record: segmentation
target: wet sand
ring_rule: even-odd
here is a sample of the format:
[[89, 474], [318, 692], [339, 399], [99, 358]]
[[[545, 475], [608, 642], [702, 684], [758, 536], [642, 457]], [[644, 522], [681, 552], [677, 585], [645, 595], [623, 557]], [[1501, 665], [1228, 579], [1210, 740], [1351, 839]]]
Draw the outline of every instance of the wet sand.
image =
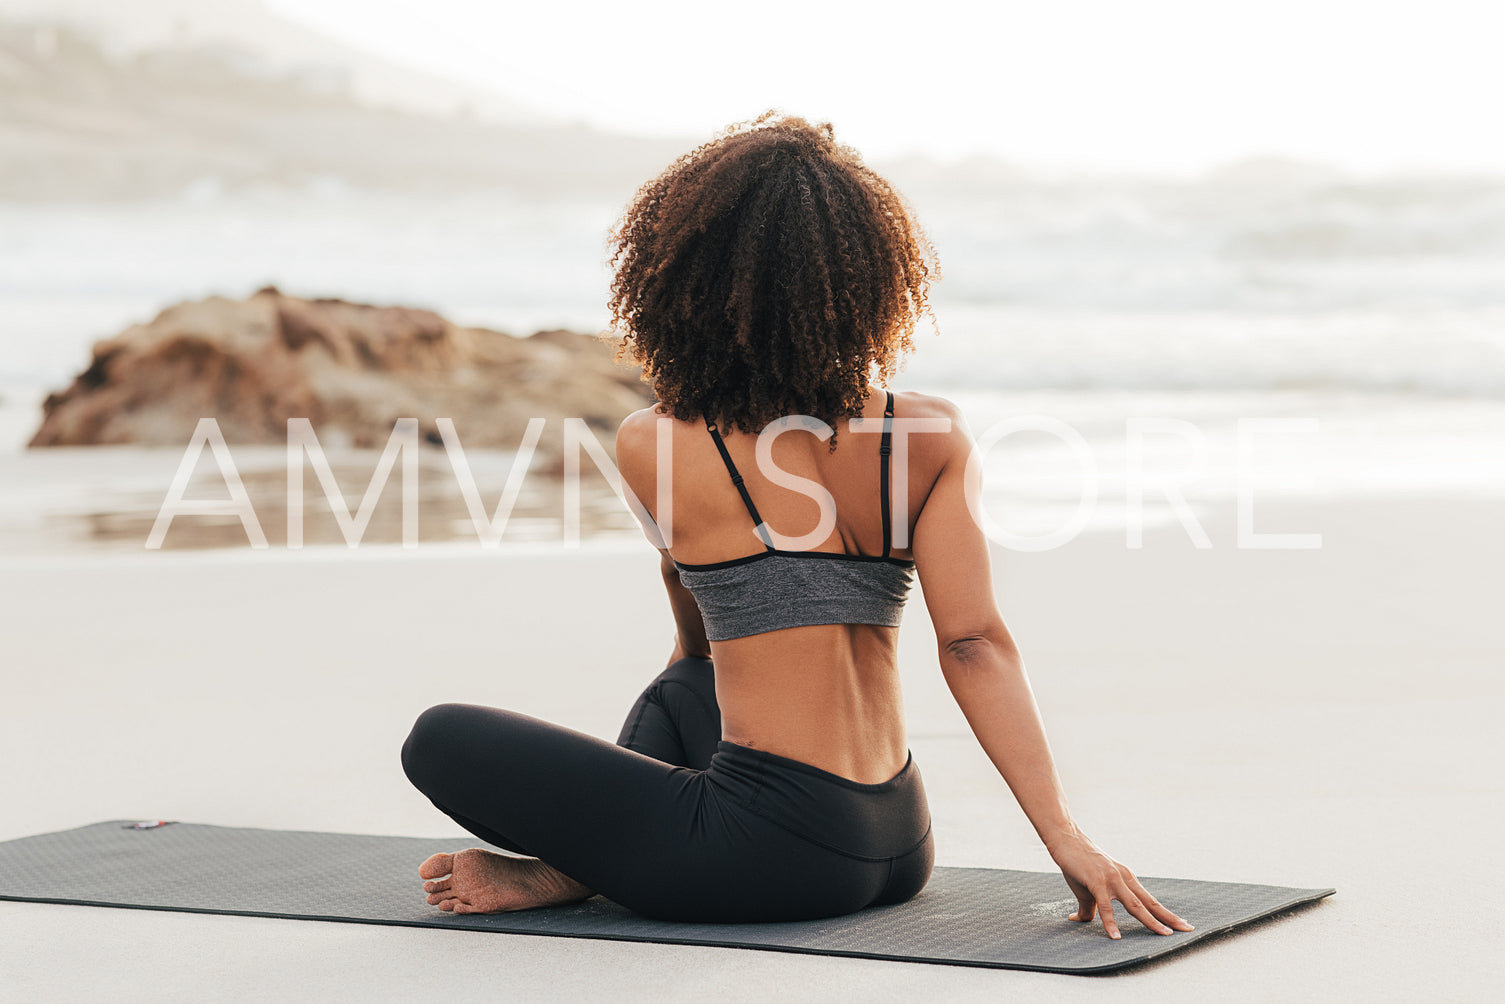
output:
[[[1220, 507], [1203, 520], [1215, 547], [1198, 552], [1176, 526], [1147, 529], [1143, 551], [1128, 551], [1120, 534], [1092, 533], [1052, 552], [996, 555], [997, 595], [1025, 653], [1078, 822], [1140, 874], [1339, 888], [1326, 903], [1116, 978], [1082, 978], [764, 953], [0, 902], [0, 985], [18, 1000], [391, 997], [821, 998], [1288, 999], [1453, 1000], [1482, 995], [1505, 975], [1490, 913], [1505, 887], [1494, 861], [1505, 804], [1498, 725], [1505, 649], [1497, 628], [1505, 565], [1501, 501], [1391, 498], [1265, 506], [1261, 529], [1323, 533], [1320, 551], [1237, 551], [1233, 510]], [[397, 751], [414, 715], [435, 702], [457, 700], [509, 707], [611, 738], [633, 697], [667, 657], [671, 628], [647, 545], [598, 543], [569, 554], [550, 544], [483, 553], [472, 545], [310, 550], [15, 554], [0, 558], [6, 698], [0, 705], [0, 840], [110, 818], [162, 817], [222, 824], [465, 838], [404, 781]], [[930, 792], [941, 864], [1047, 869], [1050, 863], [945, 692], [922, 603], [908, 609], [902, 643], [912, 746]]]

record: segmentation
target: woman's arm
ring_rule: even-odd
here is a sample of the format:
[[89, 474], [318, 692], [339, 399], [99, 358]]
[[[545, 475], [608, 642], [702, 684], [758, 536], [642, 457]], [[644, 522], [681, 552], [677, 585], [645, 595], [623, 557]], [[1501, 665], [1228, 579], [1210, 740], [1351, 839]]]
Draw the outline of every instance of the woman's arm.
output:
[[670, 660], [671, 664], [681, 658], [687, 657], [712, 658], [700, 609], [693, 596], [680, 580], [678, 569], [667, 551], [661, 551], [661, 569], [676, 625], [676, 641]]
[[[656, 512], [648, 507], [655, 496], [647, 493], [650, 487], [657, 489], [657, 421], [660, 416], [654, 407], [631, 413], [619, 426], [616, 441], [616, 455], [619, 475], [643, 507], [642, 514], [651, 522], [656, 520]], [[710, 659], [710, 650], [701, 613], [693, 596], [681, 582], [678, 569], [658, 535], [656, 523], [643, 525], [644, 532], [661, 552], [661, 572], [676, 625], [675, 643], [669, 663], [688, 656]]]
[[1120, 937], [1110, 901], [1116, 899], [1151, 930], [1164, 934], [1192, 927], [1156, 901], [1127, 868], [1104, 853], [1077, 828], [1071, 816], [1021, 658], [996, 606], [986, 538], [968, 505], [969, 496], [980, 503], [980, 470], [968, 462], [973, 447], [958, 410], [948, 402], [931, 399], [952, 421], [945, 463], [924, 504], [913, 535], [913, 551], [928, 609], [937, 633], [940, 663], [946, 682], [979, 742], [1015, 796], [1078, 900], [1079, 907], [1071, 919], [1087, 922], [1099, 913], [1110, 937]]

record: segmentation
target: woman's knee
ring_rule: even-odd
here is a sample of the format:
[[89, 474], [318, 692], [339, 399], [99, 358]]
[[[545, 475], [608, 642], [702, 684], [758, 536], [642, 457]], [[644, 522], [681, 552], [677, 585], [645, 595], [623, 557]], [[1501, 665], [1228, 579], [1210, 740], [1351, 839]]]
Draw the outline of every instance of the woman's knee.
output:
[[719, 708], [716, 700], [714, 667], [711, 660], [694, 657], [686, 657], [672, 663], [650, 684], [649, 693], [656, 692], [661, 695], [666, 692], [666, 685], [674, 685], [682, 689], [681, 693], [693, 694], [696, 700], [719, 719]]
[[402, 747], [401, 760], [404, 771], [411, 782], [421, 790], [427, 790], [429, 779], [442, 772], [458, 738], [467, 733], [477, 709], [471, 705], [449, 703], [430, 707], [418, 717]]
[[697, 676], [712, 673], [714, 666], [713, 662], [710, 658], [699, 656], [683, 656], [666, 666], [665, 675], [692, 674]]

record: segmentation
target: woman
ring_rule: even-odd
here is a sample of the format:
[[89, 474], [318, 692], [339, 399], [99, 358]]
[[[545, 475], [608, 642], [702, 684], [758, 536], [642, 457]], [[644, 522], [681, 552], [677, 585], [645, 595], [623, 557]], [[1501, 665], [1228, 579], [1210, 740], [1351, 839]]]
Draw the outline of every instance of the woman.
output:
[[937, 397], [885, 391], [926, 303], [935, 255], [901, 198], [822, 126], [769, 113], [692, 151], [639, 191], [614, 233], [613, 320], [660, 402], [625, 419], [617, 436], [617, 462], [661, 546], [663, 577], [678, 630], [668, 664], [630, 711], [617, 745], [510, 712], [457, 704], [432, 708], [420, 718], [402, 751], [406, 773], [435, 804], [474, 834], [523, 858], [474, 849], [433, 856], [420, 866], [429, 904], [459, 913], [516, 910], [603, 895], [649, 916], [695, 921], [765, 921], [825, 917], [909, 899], [924, 887], [933, 865], [933, 840], [921, 777], [907, 749], [896, 655], [899, 614], [916, 573], [937, 633], [942, 673], [977, 737], [1019, 801], [1077, 899], [1076, 921], [1100, 918], [1110, 937], [1119, 937], [1111, 899], [1159, 934], [1190, 929], [1072, 823], [1019, 655], [994, 603], [986, 541], [969, 508], [977, 489], [971, 442], [955, 406]]

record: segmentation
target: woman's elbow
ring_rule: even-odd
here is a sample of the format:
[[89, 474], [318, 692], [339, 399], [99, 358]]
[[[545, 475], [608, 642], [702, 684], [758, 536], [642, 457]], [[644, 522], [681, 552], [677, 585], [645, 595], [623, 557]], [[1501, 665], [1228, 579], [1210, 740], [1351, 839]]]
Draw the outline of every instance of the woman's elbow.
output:
[[958, 670], [968, 674], [982, 670], [1003, 668], [1020, 663], [1020, 655], [1008, 631], [979, 631], [952, 636], [940, 645], [940, 655], [943, 668]]

